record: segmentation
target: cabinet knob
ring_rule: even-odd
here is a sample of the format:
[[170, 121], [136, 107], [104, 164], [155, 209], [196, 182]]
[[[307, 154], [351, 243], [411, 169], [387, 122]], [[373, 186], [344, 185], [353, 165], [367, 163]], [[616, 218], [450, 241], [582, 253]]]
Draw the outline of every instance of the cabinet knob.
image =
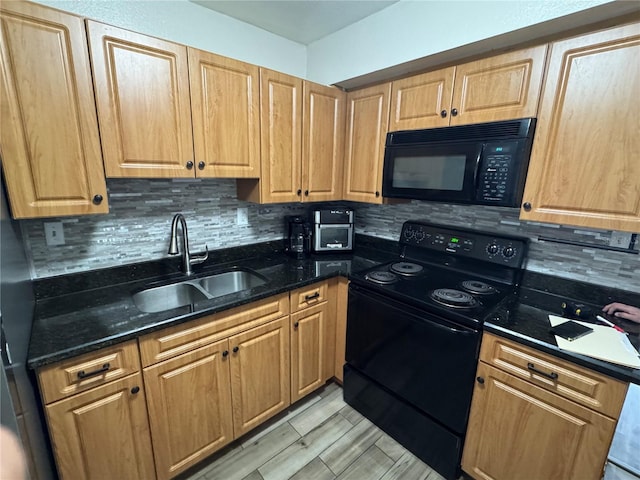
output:
[[532, 206], [530, 202], [525, 202], [523, 205], [523, 209], [528, 212], [531, 210]]
[[299, 188], [296, 193], [298, 195], [296, 196], [301, 196], [302, 192], [301, 188], [300, 190]]
[[223, 358], [224, 357], [227, 357], [229, 353], [228, 350], [224, 350], [222, 353]]
[[297, 329], [299, 326], [299, 322], [295, 322], [293, 326]]
[[200, 161], [198, 164], [198, 168], [199, 170], [203, 170], [205, 167], [205, 163], [204, 161]]
[[305, 190], [304, 194], [305, 196], [309, 196], [309, 190]]
[[140, 390], [139, 386], [134, 386], [131, 390], [131, 394], [137, 394]]
[[379, 197], [380, 196], [380, 192], [378, 191], [376, 191], [375, 194], [376, 197]]
[[95, 194], [92, 200], [93, 204], [98, 205], [103, 201], [103, 196], [99, 194]]
[[239, 347], [238, 346], [234, 346], [236, 347], [233, 347], [232, 351], [235, 353], [237, 353], [239, 351]]
[[478, 376], [476, 379], [479, 384], [483, 384], [485, 383], [485, 379], [482, 377]]
[[193, 168], [194, 164], [194, 162], [192, 161], [187, 161], [186, 166], [187, 169], [191, 170]]
[[440, 113], [440, 114], [442, 118], [446, 118], [447, 116], [447, 110], [442, 110]]
[[451, 111], [451, 115], [453, 116], [457, 116], [458, 112], [459, 111], [455, 108], [454, 107]]

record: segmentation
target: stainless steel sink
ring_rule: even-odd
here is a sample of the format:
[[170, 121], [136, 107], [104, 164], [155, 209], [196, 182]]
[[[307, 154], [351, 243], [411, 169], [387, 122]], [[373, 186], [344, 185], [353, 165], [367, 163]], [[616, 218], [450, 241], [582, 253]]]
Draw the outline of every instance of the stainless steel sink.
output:
[[214, 297], [220, 296], [245, 290], [264, 284], [267, 281], [262, 277], [247, 271], [232, 271], [207, 277], [197, 280], [197, 283], [207, 292]]
[[172, 284], [145, 289], [132, 295], [134, 303], [139, 310], [146, 313], [159, 312], [193, 304], [197, 302], [243, 291], [267, 283], [265, 278], [253, 272], [246, 270], [234, 270], [200, 278], [191, 279]]

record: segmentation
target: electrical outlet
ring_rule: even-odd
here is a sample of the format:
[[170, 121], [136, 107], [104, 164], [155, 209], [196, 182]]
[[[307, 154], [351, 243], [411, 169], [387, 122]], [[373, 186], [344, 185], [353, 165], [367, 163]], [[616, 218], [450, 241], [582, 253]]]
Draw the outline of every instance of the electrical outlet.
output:
[[44, 225], [46, 244], [49, 246], [57, 246], [65, 244], [65, 240], [63, 226], [63, 222], [45, 222]]
[[244, 207], [240, 207], [242, 208], [237, 208], [237, 225], [248, 225], [248, 208]]
[[631, 243], [632, 233], [615, 231], [612, 232], [609, 242], [609, 246], [614, 247], [625, 248], [629, 248]]

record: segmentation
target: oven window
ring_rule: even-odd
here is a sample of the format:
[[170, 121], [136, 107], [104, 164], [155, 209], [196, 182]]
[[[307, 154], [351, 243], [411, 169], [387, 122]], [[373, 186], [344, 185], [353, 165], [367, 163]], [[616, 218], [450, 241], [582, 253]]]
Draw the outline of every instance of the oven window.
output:
[[454, 191], [462, 191], [465, 176], [466, 160], [466, 155], [440, 155], [436, 156], [395, 156], [392, 178], [392, 186], [398, 188], [407, 188]]
[[321, 247], [328, 247], [341, 248], [349, 246], [349, 238], [351, 229], [343, 226], [337, 227], [329, 227], [323, 226], [320, 230], [320, 237]]

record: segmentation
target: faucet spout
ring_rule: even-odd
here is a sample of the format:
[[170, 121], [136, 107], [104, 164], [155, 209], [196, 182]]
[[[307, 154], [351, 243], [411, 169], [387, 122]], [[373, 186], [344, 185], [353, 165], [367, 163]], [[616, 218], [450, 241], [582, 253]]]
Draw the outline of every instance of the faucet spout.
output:
[[177, 228], [179, 222], [181, 227], [183, 240], [182, 269], [186, 275], [193, 275], [192, 265], [203, 263], [204, 261], [208, 259], [208, 249], [205, 245], [206, 254], [202, 256], [196, 256], [192, 257], [189, 250], [189, 246], [188, 231], [186, 221], [182, 214], [178, 213], [173, 218], [171, 226], [170, 241], [168, 252], [169, 255], [175, 255], [179, 253], [177, 235]]

